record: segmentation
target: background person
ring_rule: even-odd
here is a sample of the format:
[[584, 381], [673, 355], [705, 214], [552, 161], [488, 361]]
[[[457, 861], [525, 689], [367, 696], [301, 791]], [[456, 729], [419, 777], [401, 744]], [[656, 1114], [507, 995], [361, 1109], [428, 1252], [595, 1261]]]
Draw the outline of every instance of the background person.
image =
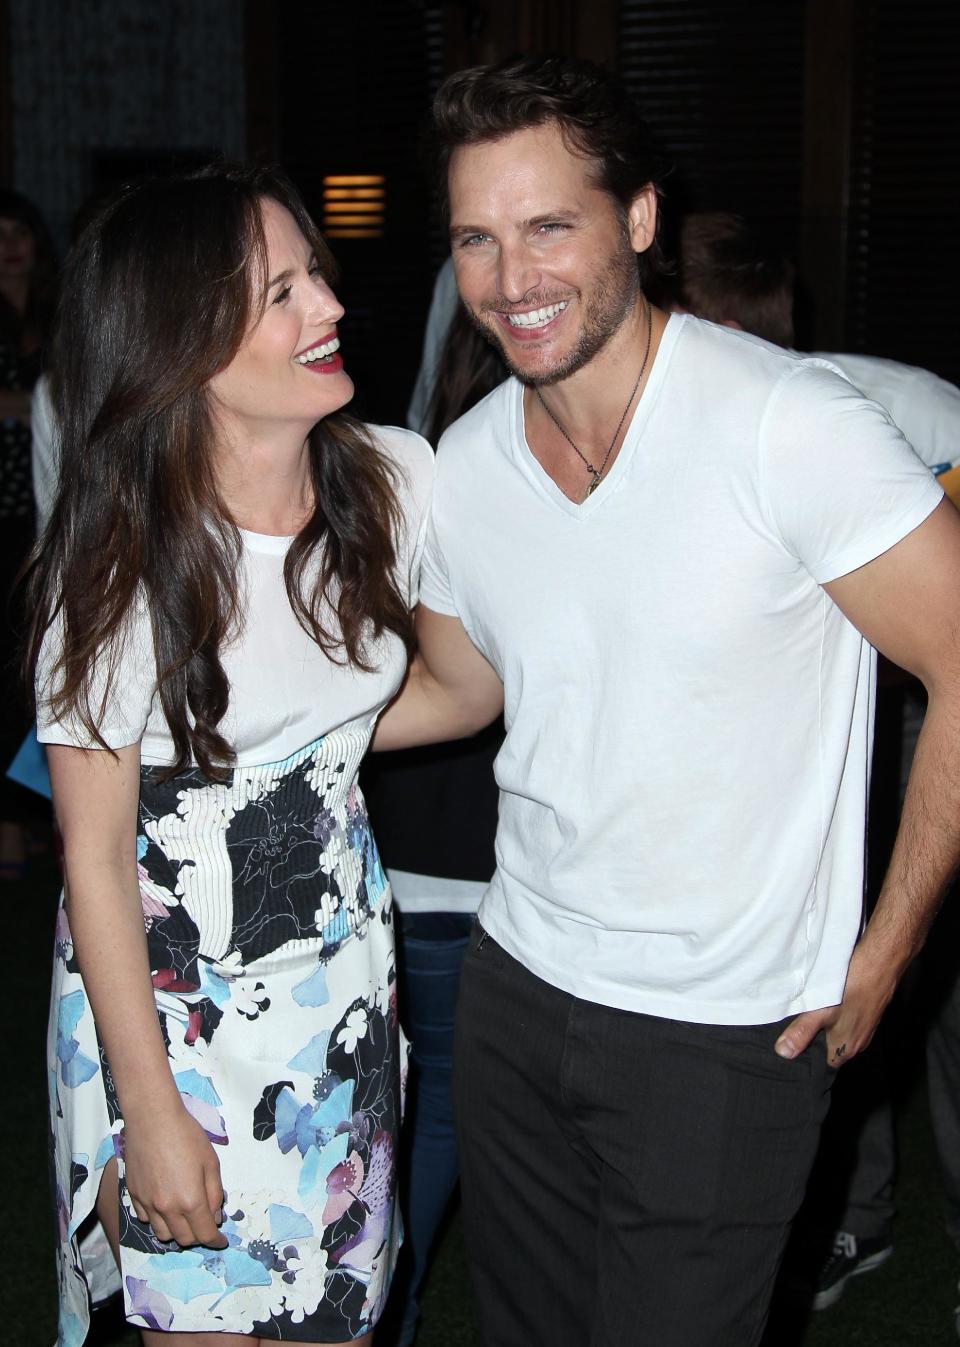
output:
[[[795, 269], [791, 261], [739, 216], [728, 212], [689, 213], [681, 222], [674, 276], [665, 278], [665, 298], [670, 307], [763, 338], [786, 348], [794, 348]], [[814, 352], [839, 367], [861, 391], [884, 407], [921, 459], [934, 471], [943, 472], [960, 462], [960, 389], [930, 371], [873, 355]]]
[[37, 534], [42, 534], [52, 512], [59, 485], [59, 436], [50, 373], [43, 373], [35, 386], [31, 406], [31, 473]]
[[389, 893], [355, 782], [376, 714], [403, 679], [432, 454], [415, 435], [359, 425], [342, 411], [354, 391], [340, 356], [331, 257], [294, 191], [273, 172], [219, 169], [126, 190], [88, 226], [69, 262], [56, 355], [62, 447], [61, 492], [29, 579], [33, 622], [28, 656], [64, 843], [65, 904], [58, 921], [51, 1028], [51, 1111], [60, 1231], [61, 1338], [79, 1345], [87, 1334], [87, 1287], [74, 1233], [95, 1204], [122, 1266], [127, 1317], [148, 1343], [225, 1345], [281, 1339], [320, 1344], [358, 1339], [377, 1321], [389, 1285], [399, 1233], [393, 1181], [401, 1082]]
[[0, 615], [0, 629], [3, 633], [0, 672], [0, 879], [23, 879], [28, 851], [27, 825], [38, 816], [33, 798], [4, 775], [28, 728], [29, 720], [17, 674], [15, 654], [21, 634], [22, 611], [13, 593], [14, 581], [34, 542], [34, 505], [31, 483], [31, 393], [42, 368], [46, 341], [56, 299], [58, 259], [41, 213], [27, 197], [7, 188], [0, 189]]

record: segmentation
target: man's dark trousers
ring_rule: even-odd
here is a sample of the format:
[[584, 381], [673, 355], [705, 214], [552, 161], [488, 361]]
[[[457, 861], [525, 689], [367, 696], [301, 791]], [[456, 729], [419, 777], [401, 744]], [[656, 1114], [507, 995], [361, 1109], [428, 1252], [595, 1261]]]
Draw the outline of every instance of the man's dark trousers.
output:
[[485, 1347], [752, 1347], [760, 1340], [783, 1247], [812, 1163], [832, 1081], [822, 1035], [797, 1061], [783, 1061], [772, 1050], [782, 1025], [716, 1026], [672, 1021], [580, 1001], [536, 978], [478, 927], [464, 964], [455, 1050], [455, 1091], [467, 1242]]

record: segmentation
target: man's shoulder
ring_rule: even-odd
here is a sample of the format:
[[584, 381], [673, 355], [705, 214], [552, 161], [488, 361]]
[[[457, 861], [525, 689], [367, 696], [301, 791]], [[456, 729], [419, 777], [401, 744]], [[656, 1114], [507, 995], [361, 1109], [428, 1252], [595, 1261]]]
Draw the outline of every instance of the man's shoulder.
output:
[[755, 335], [687, 315], [678, 343], [679, 360], [674, 365], [674, 383], [687, 399], [692, 382], [699, 388], [704, 399], [716, 408], [727, 407], [735, 410], [738, 416], [752, 411], [759, 417], [790, 388], [802, 401], [812, 397], [815, 402], [843, 387], [849, 387], [849, 380], [825, 359], [781, 347]]
[[740, 382], [753, 378], [761, 387], [770, 387], [802, 365], [811, 363], [810, 359], [797, 352], [785, 349], [755, 335], [689, 315], [684, 315], [684, 325], [679, 335], [678, 348], [681, 359], [725, 383], [733, 376]]
[[960, 388], [927, 369], [888, 359], [860, 354], [840, 353], [823, 356], [837, 368], [867, 397], [884, 407], [924, 462], [939, 471], [946, 465], [956, 463], [960, 454]]

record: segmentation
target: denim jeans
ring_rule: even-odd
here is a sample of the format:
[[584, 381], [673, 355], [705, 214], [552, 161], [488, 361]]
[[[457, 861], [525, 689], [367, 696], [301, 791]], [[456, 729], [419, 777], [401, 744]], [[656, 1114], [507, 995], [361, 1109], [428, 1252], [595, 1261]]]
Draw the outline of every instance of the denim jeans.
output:
[[[419, 1295], [438, 1228], [457, 1183], [459, 1168], [452, 1100], [453, 1028], [462, 965], [474, 919], [472, 915], [456, 913], [400, 914], [396, 925], [398, 953], [398, 998], [402, 1022], [412, 1044], [406, 1115], [403, 1132], [401, 1174], [405, 1239], [391, 1297], [389, 1321], [400, 1320], [396, 1347], [408, 1347], [413, 1340], [419, 1316]], [[388, 1328], [382, 1335], [385, 1343], [392, 1340]]]

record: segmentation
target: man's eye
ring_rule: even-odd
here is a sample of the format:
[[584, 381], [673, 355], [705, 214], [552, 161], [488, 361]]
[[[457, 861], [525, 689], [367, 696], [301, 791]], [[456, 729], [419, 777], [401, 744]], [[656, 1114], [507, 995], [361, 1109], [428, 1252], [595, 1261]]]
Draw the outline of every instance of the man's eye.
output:
[[480, 233], [467, 236], [460, 240], [460, 247], [464, 248], [478, 246], [488, 241], [490, 236]]
[[547, 233], [556, 233], [560, 232], [566, 228], [564, 222], [554, 221], [542, 223], [539, 227], [539, 231]]
[[280, 289], [274, 299], [273, 304], [283, 304], [289, 296], [292, 288], [289, 284]]

